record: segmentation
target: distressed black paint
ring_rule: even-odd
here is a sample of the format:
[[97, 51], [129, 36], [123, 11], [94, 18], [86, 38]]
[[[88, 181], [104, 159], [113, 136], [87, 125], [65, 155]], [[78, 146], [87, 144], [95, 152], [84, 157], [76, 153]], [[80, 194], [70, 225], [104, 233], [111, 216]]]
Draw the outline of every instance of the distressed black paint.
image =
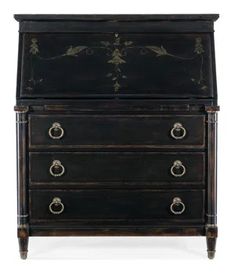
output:
[[[217, 101], [213, 25], [219, 15], [15, 15], [20, 24], [18, 69], [17, 82], [17, 152], [18, 234], [21, 258], [27, 258], [28, 236], [152, 235], [157, 236], [207, 236], [208, 258], [214, 258], [217, 234], [216, 215], [216, 121]], [[175, 162], [180, 162], [179, 168], [174, 166]], [[172, 132], [173, 127], [182, 127]], [[175, 140], [174, 135], [183, 137]], [[59, 165], [54, 166], [55, 159]]]

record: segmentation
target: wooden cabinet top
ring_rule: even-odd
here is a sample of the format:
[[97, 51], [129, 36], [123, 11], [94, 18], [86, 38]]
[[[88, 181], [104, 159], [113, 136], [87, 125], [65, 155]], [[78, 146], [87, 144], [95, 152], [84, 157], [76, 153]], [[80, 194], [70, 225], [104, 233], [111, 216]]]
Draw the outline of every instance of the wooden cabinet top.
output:
[[15, 14], [14, 17], [17, 21], [69, 21], [73, 20], [78, 21], [108, 21], [112, 20], [121, 21], [163, 21], [167, 20], [168, 21], [198, 21], [198, 20], [203, 21], [214, 21], [218, 19], [219, 15], [217, 14], [150, 14], [146, 15], [134, 14], [112, 14], [114, 15], [106, 14], [49, 14]]

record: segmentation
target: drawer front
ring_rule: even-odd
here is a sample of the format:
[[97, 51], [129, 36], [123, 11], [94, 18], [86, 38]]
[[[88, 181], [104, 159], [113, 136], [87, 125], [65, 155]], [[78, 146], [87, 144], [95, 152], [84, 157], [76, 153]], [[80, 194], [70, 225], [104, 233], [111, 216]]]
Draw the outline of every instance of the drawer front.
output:
[[205, 135], [204, 127], [205, 119], [204, 115], [177, 115], [173, 116], [165, 115], [78, 115], [30, 115], [30, 148], [41, 146], [39, 147], [49, 148], [61, 146], [79, 147], [83, 148], [122, 147], [132, 148], [139, 147], [162, 148], [171, 147], [175, 148], [179, 147], [203, 147]]
[[204, 184], [204, 170], [205, 164], [204, 153], [168, 153], [146, 152], [76, 152], [72, 153], [68, 152], [64, 153], [51, 152], [45, 153], [32, 152], [30, 155], [30, 183], [46, 184], [44, 183], [62, 184], [65, 182], [71, 183], [82, 182], [90, 183], [103, 182], [162, 182], [171, 183], [190, 182]]
[[87, 34], [69, 33], [32, 34], [28, 33], [23, 35], [23, 60], [21, 82], [20, 97], [49, 97], [53, 98], [60, 97], [104, 97], [119, 95], [125, 97], [145, 96], [166, 98], [173, 97], [188, 97], [204, 98], [213, 96], [213, 84], [211, 59], [212, 55], [210, 34], [202, 33], [161, 34], [147, 33], [137, 34], [129, 33], [119, 34], [115, 33]]
[[98, 220], [102, 219], [102, 224], [106, 224], [110, 220], [121, 219], [119, 220], [138, 219], [151, 220], [158, 219], [157, 222], [171, 220], [172, 222], [179, 223], [186, 221], [203, 222], [204, 218], [204, 190], [179, 191], [173, 190], [169, 191], [153, 190], [130, 190], [71, 190], [67, 191], [63, 190], [32, 190], [30, 193], [30, 218], [31, 222], [38, 220], [56, 220], [54, 221], [80, 219], [84, 221], [89, 220]]

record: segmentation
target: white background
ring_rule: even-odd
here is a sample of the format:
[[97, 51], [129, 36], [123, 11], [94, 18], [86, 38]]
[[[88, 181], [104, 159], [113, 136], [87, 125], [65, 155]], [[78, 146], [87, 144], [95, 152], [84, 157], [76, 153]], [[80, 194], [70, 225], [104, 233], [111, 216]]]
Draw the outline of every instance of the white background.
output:
[[[234, 257], [235, 241], [235, 187], [234, 183], [235, 171], [234, 146], [235, 126], [234, 121], [235, 105], [235, 95], [234, 84], [235, 80], [234, 57], [235, 53], [234, 30], [234, 9], [232, 5], [233, 0], [171, 0], [152, 0], [136, 1], [120, 0], [75, 1], [25, 0], [1, 0], [0, 5], [0, 115], [0, 174], [1, 178], [0, 193], [0, 279], [63, 279], [129, 279], [220, 279], [224, 277], [228, 279], [235, 279]], [[206, 243], [204, 237], [184, 238], [180, 237], [172, 238], [149, 237], [131, 238], [31, 238], [29, 246], [29, 258], [25, 261], [20, 260], [18, 253], [18, 245], [16, 235], [16, 206], [15, 115], [13, 109], [15, 102], [18, 33], [18, 24], [13, 18], [13, 13], [147, 13], [220, 13], [220, 18], [215, 24], [215, 32], [219, 102], [221, 109], [219, 116], [219, 156], [218, 161], [219, 167], [218, 188], [218, 214], [219, 234], [216, 257], [212, 262], [206, 258]]]

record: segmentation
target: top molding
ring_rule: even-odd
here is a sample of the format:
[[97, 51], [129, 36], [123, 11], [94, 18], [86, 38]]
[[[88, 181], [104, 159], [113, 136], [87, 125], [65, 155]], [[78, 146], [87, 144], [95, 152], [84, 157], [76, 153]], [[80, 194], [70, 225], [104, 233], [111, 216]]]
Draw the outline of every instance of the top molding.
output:
[[219, 14], [150, 14], [146, 15], [142, 14], [115, 14], [111, 15], [105, 14], [94, 14], [90, 15], [80, 14], [15, 14], [14, 17], [18, 22], [27, 21], [94, 21], [105, 22], [109, 21], [113, 22], [132, 22], [155, 21], [215, 21], [219, 18]]

